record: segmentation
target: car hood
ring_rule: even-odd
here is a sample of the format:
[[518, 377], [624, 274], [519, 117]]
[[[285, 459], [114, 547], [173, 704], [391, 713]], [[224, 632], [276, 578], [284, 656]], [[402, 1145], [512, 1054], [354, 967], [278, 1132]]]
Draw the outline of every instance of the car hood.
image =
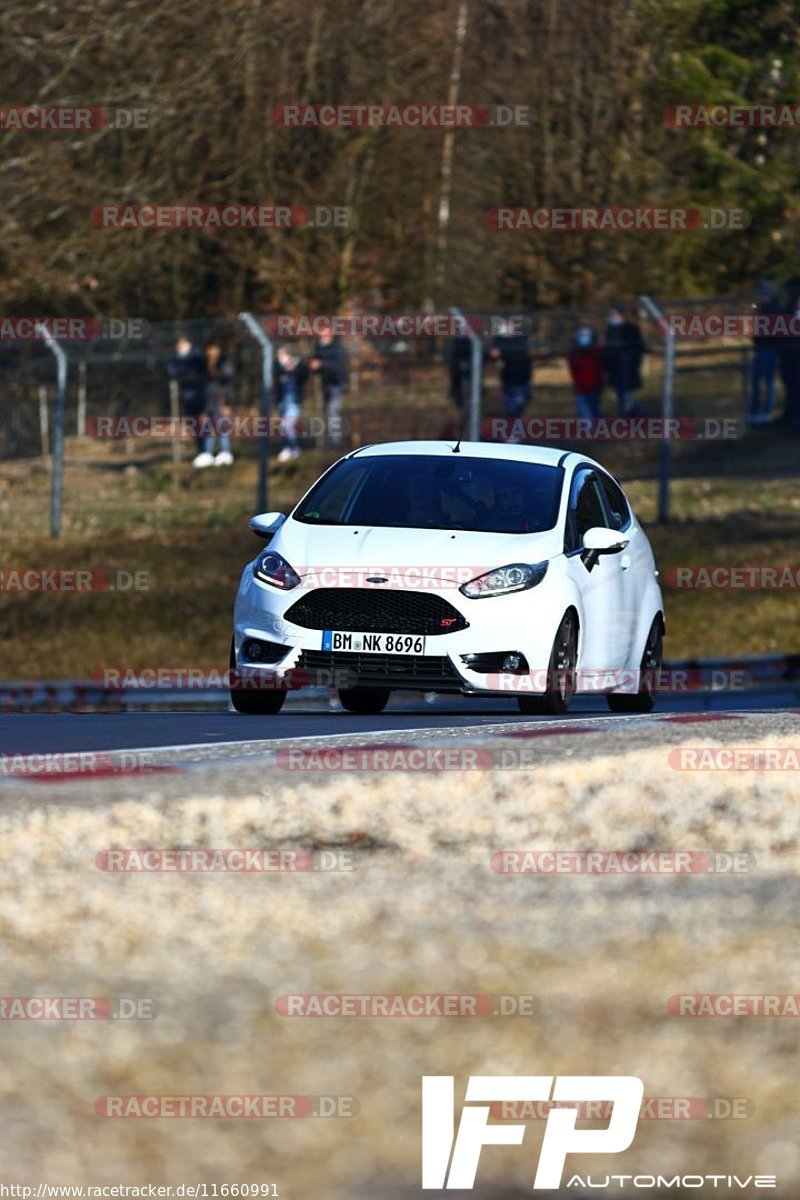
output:
[[[497, 567], [516, 562], [538, 562], [560, 553], [563, 547], [556, 531], [527, 534], [479, 533], [468, 531], [366, 527], [313, 526], [288, 519], [270, 543], [269, 548], [281, 554], [302, 575], [324, 568], [352, 569], [356, 570], [406, 567], [458, 569], [460, 578], [467, 579]], [[462, 569], [468, 569], [472, 574], [463, 575]]]

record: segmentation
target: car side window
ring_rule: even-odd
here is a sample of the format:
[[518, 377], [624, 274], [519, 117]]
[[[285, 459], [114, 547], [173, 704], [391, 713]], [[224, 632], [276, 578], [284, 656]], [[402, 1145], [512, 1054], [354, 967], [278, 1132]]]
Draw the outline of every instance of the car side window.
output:
[[573, 480], [570, 501], [568, 508], [565, 533], [565, 553], [581, 550], [583, 536], [587, 529], [598, 526], [606, 527], [608, 523], [598, 483], [593, 472], [586, 470], [579, 472]]
[[588, 477], [582, 485], [578, 496], [576, 506], [577, 528], [579, 539], [583, 538], [588, 529], [599, 526], [606, 527], [608, 523], [596, 477], [592, 475]]
[[598, 479], [603, 491], [609, 516], [610, 527], [615, 530], [625, 530], [631, 523], [631, 512], [621, 488], [612, 478], [604, 474], [598, 474]]

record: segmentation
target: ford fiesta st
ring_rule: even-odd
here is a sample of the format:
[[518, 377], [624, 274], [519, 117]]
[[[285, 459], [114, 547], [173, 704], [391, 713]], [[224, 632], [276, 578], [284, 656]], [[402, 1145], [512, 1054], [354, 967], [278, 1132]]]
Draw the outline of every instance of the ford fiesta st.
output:
[[358, 448], [328, 468], [289, 514], [269, 513], [252, 518], [249, 526], [269, 543], [243, 571], [235, 606], [231, 661], [231, 699], [237, 712], [262, 714], [279, 712], [289, 688], [321, 681], [337, 688], [344, 709], [357, 713], [379, 713], [394, 690], [515, 697], [522, 713], [564, 713], [574, 692], [603, 692], [612, 711], [641, 712], [651, 710], [662, 660], [664, 607], [651, 547], [619, 484], [599, 464], [582, 454], [543, 447], [435, 442], [398, 442]]

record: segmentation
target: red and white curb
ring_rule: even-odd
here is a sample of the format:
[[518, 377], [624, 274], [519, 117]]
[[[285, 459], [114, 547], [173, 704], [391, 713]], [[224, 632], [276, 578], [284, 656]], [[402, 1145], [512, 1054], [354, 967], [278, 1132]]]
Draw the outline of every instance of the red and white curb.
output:
[[181, 744], [98, 752], [83, 751], [0, 754], [0, 783], [105, 783], [123, 777], [167, 775], [189, 770], [206, 770], [214, 764], [226, 766], [256, 764], [286, 777], [321, 771], [370, 773], [388, 770], [434, 772], [445, 770], [491, 770], [508, 762], [508, 750], [504, 757], [501, 749], [522, 741], [569, 738], [664, 725], [688, 726], [740, 722], [745, 740], [748, 722], [769, 717], [784, 720], [788, 716], [800, 716], [800, 709], [768, 709], [730, 712], [658, 713], [643, 715], [596, 715], [571, 719], [529, 720], [466, 727], [462, 725], [397, 731], [396, 736], [387, 731], [209, 743]]

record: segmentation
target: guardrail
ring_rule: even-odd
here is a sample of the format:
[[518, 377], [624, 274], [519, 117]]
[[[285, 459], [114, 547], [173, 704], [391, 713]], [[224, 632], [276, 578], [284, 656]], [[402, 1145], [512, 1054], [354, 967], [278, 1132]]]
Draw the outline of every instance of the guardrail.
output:
[[[202, 688], [156, 687], [146, 681], [133, 680], [124, 686], [106, 686], [94, 680], [66, 679], [8, 682], [0, 682], [0, 713], [43, 711], [84, 711], [91, 710], [128, 711], [159, 708], [206, 708], [225, 709], [228, 705], [227, 691], [224, 687]], [[664, 664], [663, 671], [685, 676], [681, 690], [688, 694], [708, 693], [714, 694], [727, 690], [754, 690], [763, 692], [787, 689], [800, 694], [800, 653], [754, 657], [673, 660]], [[337, 693], [331, 687], [305, 687], [288, 693], [287, 702], [306, 703], [332, 699]], [[729, 686], [733, 677], [736, 687]]]

